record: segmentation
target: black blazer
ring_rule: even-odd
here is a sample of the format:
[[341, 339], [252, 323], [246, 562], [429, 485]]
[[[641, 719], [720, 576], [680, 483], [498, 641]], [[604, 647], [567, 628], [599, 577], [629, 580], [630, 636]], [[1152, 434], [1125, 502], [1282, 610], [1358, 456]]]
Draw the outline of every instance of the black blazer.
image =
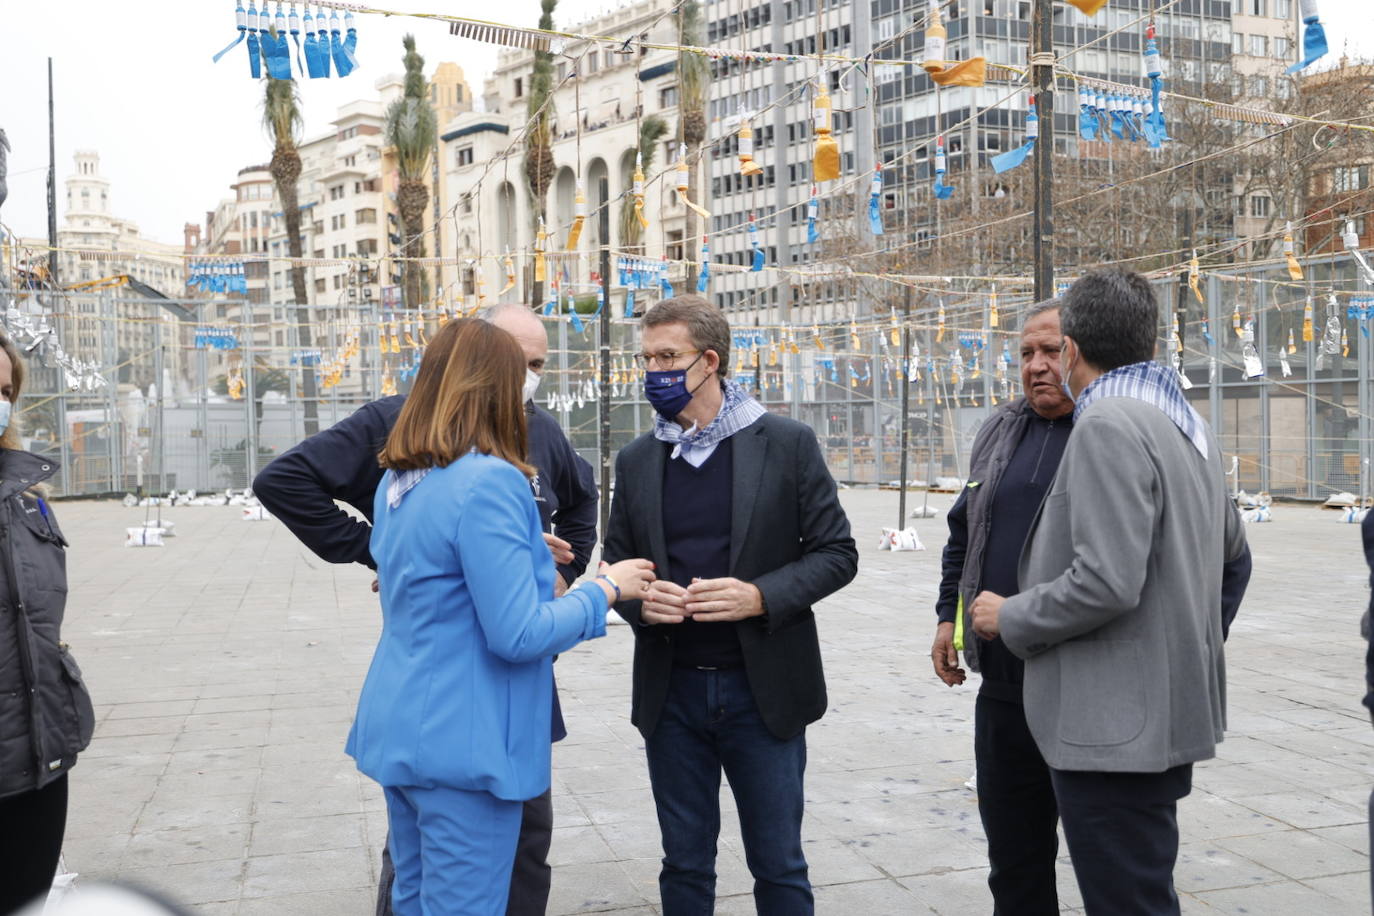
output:
[[[824, 713], [827, 702], [813, 604], [848, 584], [857, 573], [858, 555], [848, 522], [813, 431], [803, 424], [768, 413], [732, 438], [733, 494], [731, 525], [730, 576], [755, 584], [764, 598], [765, 616], [736, 622], [748, 678], [765, 725], [779, 739], [792, 738]], [[616, 461], [616, 484], [602, 553], [608, 563], [639, 556], [654, 561], [661, 578], [669, 574], [663, 519], [663, 472], [672, 446], [644, 434], [621, 450]], [[674, 649], [664, 631], [669, 625], [644, 625], [640, 619], [640, 601], [622, 601], [615, 608], [633, 626], [636, 637], [633, 682], [632, 721], [646, 738], [654, 731], [667, 691]]]

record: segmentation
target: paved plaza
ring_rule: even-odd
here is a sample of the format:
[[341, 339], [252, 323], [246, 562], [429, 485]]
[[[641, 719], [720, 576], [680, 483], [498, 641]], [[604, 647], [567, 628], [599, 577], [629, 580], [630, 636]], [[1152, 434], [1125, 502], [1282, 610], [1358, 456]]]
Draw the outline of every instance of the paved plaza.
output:
[[[323, 564], [274, 521], [245, 523], [236, 507], [167, 509], [177, 531], [164, 548], [124, 549], [123, 528], [143, 520], [144, 511], [110, 503], [68, 502], [56, 507], [70, 540], [70, 601], [64, 635], [84, 669], [99, 717], [95, 739], [72, 773], [66, 863], [83, 878], [114, 878], [158, 888], [199, 912], [215, 914], [370, 914], [386, 823], [380, 792], [342, 753], [346, 734], [379, 628], [380, 613], [367, 570]], [[1228, 646], [1229, 732], [1218, 759], [1197, 767], [1194, 793], [1180, 805], [1183, 842], [1177, 876], [1185, 913], [1369, 914], [1366, 802], [1374, 779], [1374, 730], [1361, 706], [1364, 647], [1357, 623], [1369, 596], [1357, 527], [1317, 508], [1278, 506], [1274, 523], [1249, 526], [1256, 571]], [[976, 683], [948, 690], [933, 677], [929, 656], [945, 518], [915, 521], [927, 551], [891, 554], [876, 550], [880, 526], [896, 521], [897, 492], [850, 489], [842, 494], [862, 552], [858, 580], [817, 608], [830, 693], [830, 712], [810, 730], [805, 841], [820, 914], [988, 914], [984, 845], [974, 794], [963, 785], [973, 773], [972, 711]], [[617, 625], [602, 639], [566, 653], [556, 666], [570, 735], [554, 749], [553, 913], [658, 914], [656, 879], [660, 849], [640, 737], [629, 721], [631, 632]], [[749, 877], [728, 790], [723, 790], [718, 914], [753, 914]], [[1067, 909], [1080, 902], [1066, 854], [1060, 865], [1060, 898]], [[932, 495], [932, 504], [944, 511], [953, 497]]]

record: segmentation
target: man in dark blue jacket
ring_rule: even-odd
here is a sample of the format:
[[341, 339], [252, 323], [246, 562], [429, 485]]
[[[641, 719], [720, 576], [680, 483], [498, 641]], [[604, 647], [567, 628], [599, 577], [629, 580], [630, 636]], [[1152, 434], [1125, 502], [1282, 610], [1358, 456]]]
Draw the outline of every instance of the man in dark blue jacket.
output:
[[[320, 558], [333, 563], [358, 563], [376, 569], [369, 547], [374, 493], [384, 474], [376, 459], [404, 403], [405, 396], [394, 396], [364, 405], [351, 416], [288, 450], [260, 471], [252, 487], [259, 500]], [[598, 496], [591, 466], [575, 452], [554, 417], [531, 400], [546, 360], [548, 344], [542, 321], [523, 305], [505, 305], [486, 313], [487, 319], [515, 336], [529, 362], [526, 384], [529, 460], [539, 472], [531, 484], [543, 526], [558, 569], [557, 587], [560, 593], [583, 573], [595, 546]], [[550, 792], [525, 804], [507, 911], [511, 914], [544, 914], [552, 875], [547, 862], [553, 820]], [[393, 876], [389, 856], [385, 851], [377, 914], [389, 914]], [[556, 694], [553, 710], [553, 741], [566, 736]], [[359, 521], [336, 505], [336, 500], [356, 508], [368, 521]]]

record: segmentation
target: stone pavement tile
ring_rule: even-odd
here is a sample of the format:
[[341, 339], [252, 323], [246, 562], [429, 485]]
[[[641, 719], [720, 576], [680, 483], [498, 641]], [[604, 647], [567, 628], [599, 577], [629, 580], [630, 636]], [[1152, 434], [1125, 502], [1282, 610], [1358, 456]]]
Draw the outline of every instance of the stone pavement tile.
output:
[[137, 831], [130, 837], [123, 856], [123, 868], [151, 868], [169, 864], [179, 864], [226, 859], [241, 860], [248, 845], [249, 825], [242, 823]]
[[285, 744], [270, 744], [261, 748], [261, 761], [263, 766], [290, 766], [301, 765], [308, 769], [309, 765], [321, 761], [331, 763], [343, 760], [352, 762], [344, 752], [345, 736], [336, 735], [328, 738], [307, 741], [293, 742]]
[[115, 705], [110, 712], [110, 719], [128, 719], [161, 716], [184, 716], [191, 713], [195, 704], [193, 699], [144, 702], [132, 702]]
[[1193, 786], [1212, 793], [1230, 798], [1240, 795], [1263, 795], [1273, 792], [1290, 792], [1302, 785], [1302, 774], [1296, 769], [1285, 770], [1281, 767], [1264, 763], [1242, 763], [1220, 764], [1212, 763], [1197, 767], [1193, 770]]
[[1209, 840], [1223, 837], [1240, 836], [1271, 832], [1276, 833], [1286, 829], [1286, 825], [1271, 817], [1229, 799], [1211, 793], [1196, 787], [1193, 792], [1179, 803], [1178, 816], [1181, 831], [1185, 838]]
[[562, 785], [555, 785], [552, 795], [552, 802], [554, 814], [553, 822], [555, 827], [565, 827], [586, 826], [592, 823], [574, 796], [570, 795]]
[[344, 847], [317, 851], [255, 856], [246, 859], [243, 886], [243, 898], [271, 897], [355, 888], [375, 889], [375, 878], [367, 852], [361, 847]]
[[[97, 877], [113, 877], [119, 874], [130, 839], [130, 829], [126, 828], [117, 833], [101, 835], [73, 835], [69, 829], [64, 839], [62, 854], [68, 869], [82, 875]], [[72, 816], [77, 812], [69, 810], [69, 828]]]
[[873, 880], [886, 877], [871, 861], [859, 854], [854, 841], [832, 837], [810, 837], [803, 840], [803, 851], [808, 863], [810, 879], [815, 886]]
[[[1285, 876], [1246, 857], [1245, 846], [1259, 845], [1262, 849], [1264, 844], [1271, 841], [1271, 835], [1213, 842], [1181, 842], [1174, 874], [1176, 887], [1181, 892], [1196, 893], [1206, 891], [1255, 885], [1282, 880]], [[1240, 848], [1229, 845], [1234, 842], [1240, 843]], [[1258, 841], [1249, 844], [1245, 841]]]
[[375, 901], [375, 892], [369, 889], [356, 888], [244, 899], [235, 912], [241, 916], [351, 916], [366, 916], [374, 911]]
[[164, 792], [159, 789], [143, 809], [137, 823], [137, 830], [144, 831], [177, 828], [249, 823], [252, 819], [253, 794], [249, 793], [212, 796], [198, 796], [181, 792]]
[[197, 699], [192, 712], [197, 715], [267, 709], [271, 708], [272, 695], [268, 694], [250, 694], [240, 696]]
[[[636, 818], [596, 825], [595, 830], [612, 851], [617, 859], [655, 858], [662, 855], [662, 838], [657, 820], [651, 810]], [[559, 840], [556, 827], [555, 846]], [[559, 823], [556, 816], [555, 824]]]
[[365, 846], [367, 829], [365, 815], [358, 813], [323, 816], [293, 816], [282, 818], [258, 818], [251, 825], [250, 856], [263, 856]]
[[1345, 873], [1368, 867], [1368, 856], [1354, 851], [1343, 845], [1301, 830], [1290, 830], [1277, 835], [1229, 838], [1218, 841], [1218, 845], [1284, 876], [1297, 879], [1315, 878]]
[[937, 912], [913, 890], [892, 879], [880, 879], [853, 883], [822, 886], [814, 888], [817, 912], [825, 913], [913, 914]]
[[118, 834], [128, 835], [134, 828], [148, 802], [135, 796], [131, 797], [112, 796], [108, 792], [88, 793], [73, 776], [69, 781], [69, 806], [65, 836], [69, 838], [95, 838]]
[[1293, 914], [1317, 914], [1321, 916], [1364, 916], [1369, 910], [1367, 903], [1338, 899], [1301, 883], [1292, 881], [1197, 893], [1192, 896], [1221, 913], [1234, 914], [1271, 914], [1275, 916], [1289, 916]]
[[1357, 905], [1362, 907], [1361, 912], [1369, 912], [1371, 886], [1369, 869], [1366, 868], [1349, 873], [1305, 880], [1303, 883], [1336, 899]]
[[117, 876], [119, 881], [161, 892], [177, 903], [189, 905], [237, 900], [241, 897], [243, 860], [239, 858], [226, 859], [142, 868], [122, 868]]
[[234, 771], [246, 769], [256, 770], [262, 765], [263, 749], [259, 746], [251, 746], [236, 748], [218, 748], [176, 751], [170, 754], [166, 766], [167, 775], [188, 775], [221, 771]]
[[1313, 828], [1306, 832], [1315, 836], [1335, 842], [1361, 853], [1368, 855], [1370, 843], [1370, 835], [1367, 823], [1360, 823], [1331, 827]]
[[588, 826], [580, 827], [554, 827], [548, 863], [554, 867], [566, 865], [617, 861], [620, 857], [605, 840], [597, 828]]
[[594, 863], [571, 864], [554, 868], [552, 879], [554, 891], [550, 899], [549, 916], [561, 916], [565, 914], [615, 911], [620, 908], [645, 908], [657, 900], [656, 884], [651, 898], [647, 897], [626, 872], [626, 863]]
[[139, 755], [164, 754], [173, 751], [178, 734], [164, 733], [115, 737], [95, 736], [90, 745], [82, 754], [82, 758], [91, 759], [106, 757], [125, 757]]
[[118, 718], [108, 717], [99, 724], [97, 731], [100, 739], [144, 735], [177, 735], [184, 729], [187, 717], [182, 715], [157, 716], [134, 718]]
[[604, 764], [596, 766], [575, 767], [559, 764], [559, 779], [567, 791], [573, 794], [614, 791], [624, 794], [637, 793], [650, 794], [647, 766], [627, 766], [618, 762], [614, 756], [602, 759]]
[[986, 867], [986, 852], [958, 832], [948, 828], [932, 827], [893, 832], [854, 835], [851, 847], [860, 857], [881, 869], [887, 874], [898, 877], [935, 874], [962, 869]]
[[185, 731], [178, 735], [171, 749], [175, 752], [199, 750], [238, 748], [261, 748], [268, 740], [268, 726], [264, 724], [255, 726], [223, 728], [206, 727], [195, 731]]
[[183, 772], [179, 771], [165, 774], [158, 779], [156, 786], [159, 791], [169, 794], [186, 794], [194, 796], [207, 796], [230, 795], [253, 792], [262, 772], [255, 766], [244, 766], [234, 769]]
[[1308, 793], [1292, 791], [1251, 796], [1240, 796], [1235, 799], [1238, 803], [1267, 817], [1295, 827], [1305, 828], [1357, 823], [1367, 821], [1367, 811], [1357, 806], [1343, 803]]

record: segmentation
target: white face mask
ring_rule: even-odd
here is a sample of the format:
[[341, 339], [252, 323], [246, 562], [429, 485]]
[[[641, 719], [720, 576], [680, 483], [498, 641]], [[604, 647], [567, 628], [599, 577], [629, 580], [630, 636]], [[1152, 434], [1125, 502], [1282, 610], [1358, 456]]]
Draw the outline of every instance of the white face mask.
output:
[[12, 404], [9, 400], [0, 399], [0, 436], [8, 429], [11, 418]]
[[523, 399], [527, 402], [533, 400], [542, 379], [542, 376], [531, 369], [527, 368], [526, 375], [523, 387]]
[[1070, 386], [1071, 367], [1067, 365], [1062, 348], [1061, 348], [1061, 385], [1065, 394], [1071, 402], [1076, 400]]

